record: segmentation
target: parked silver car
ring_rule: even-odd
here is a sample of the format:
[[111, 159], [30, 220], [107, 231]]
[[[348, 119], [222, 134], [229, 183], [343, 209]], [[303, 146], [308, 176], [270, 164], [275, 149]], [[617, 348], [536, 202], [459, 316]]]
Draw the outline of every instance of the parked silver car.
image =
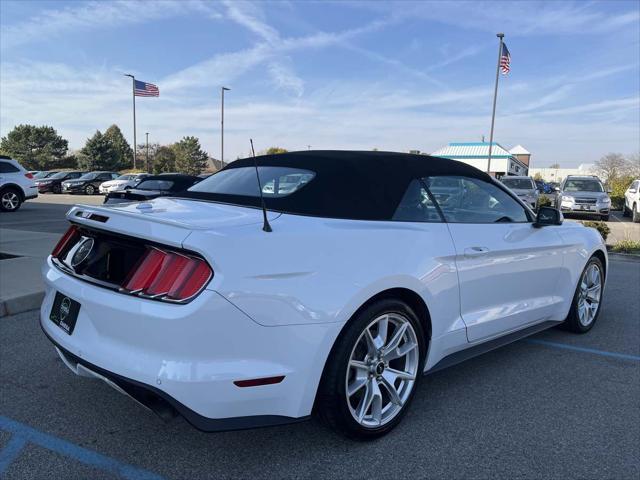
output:
[[598, 216], [605, 221], [609, 220], [611, 201], [607, 191], [600, 180], [597, 176], [567, 176], [562, 183], [560, 188], [561, 192], [561, 209], [563, 213]]
[[537, 208], [539, 193], [535, 182], [530, 176], [508, 176], [501, 178], [501, 182], [517, 195], [521, 200], [535, 210]]

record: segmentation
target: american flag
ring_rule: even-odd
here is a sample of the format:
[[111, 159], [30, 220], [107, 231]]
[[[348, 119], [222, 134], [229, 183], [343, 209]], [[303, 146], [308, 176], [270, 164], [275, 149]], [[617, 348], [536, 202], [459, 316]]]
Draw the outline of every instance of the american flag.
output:
[[159, 90], [157, 86], [153, 84], [148, 83], [137, 80], [135, 80], [134, 93], [135, 96], [152, 97], [159, 97]]
[[507, 46], [503, 42], [502, 49], [500, 57], [500, 70], [503, 75], [507, 75], [510, 71], [510, 65], [511, 57]]

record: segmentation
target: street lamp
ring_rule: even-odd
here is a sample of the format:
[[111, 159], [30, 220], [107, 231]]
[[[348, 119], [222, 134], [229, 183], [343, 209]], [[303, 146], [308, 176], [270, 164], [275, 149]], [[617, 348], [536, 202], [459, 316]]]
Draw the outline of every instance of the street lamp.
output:
[[221, 168], [224, 168], [224, 95], [225, 91], [229, 91], [231, 89], [223, 86], [221, 88], [221, 155], [220, 159], [221, 163]]
[[149, 157], [149, 132], [147, 132], [145, 133], [146, 137], [146, 164], [147, 174], [150, 170]]

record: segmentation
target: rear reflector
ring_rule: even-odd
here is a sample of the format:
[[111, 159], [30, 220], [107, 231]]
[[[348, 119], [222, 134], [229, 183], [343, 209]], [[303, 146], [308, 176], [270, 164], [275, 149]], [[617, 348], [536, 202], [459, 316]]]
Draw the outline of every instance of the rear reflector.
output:
[[78, 227], [76, 225], [72, 225], [65, 233], [54, 248], [51, 255], [55, 258], [57, 258], [63, 250], [73, 242], [79, 237]]
[[163, 300], [180, 302], [189, 299], [201, 291], [214, 273], [205, 261], [199, 258], [175, 252], [161, 250], [157, 248], [148, 248], [139, 262], [130, 273], [124, 283], [122, 289], [128, 293], [134, 293], [157, 298]]
[[274, 376], [276, 377], [271, 377], [255, 379], [243, 380], [239, 380], [232, 382], [237, 386], [243, 388], [248, 387], [252, 387], [264, 385], [278, 384], [278, 383], [282, 382], [285, 376]]

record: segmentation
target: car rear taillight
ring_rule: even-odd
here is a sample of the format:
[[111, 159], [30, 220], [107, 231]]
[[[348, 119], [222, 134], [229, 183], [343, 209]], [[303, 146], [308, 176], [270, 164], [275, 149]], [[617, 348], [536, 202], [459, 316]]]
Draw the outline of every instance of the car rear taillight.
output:
[[203, 259], [185, 254], [149, 247], [138, 263], [132, 270], [123, 283], [122, 290], [128, 293], [157, 298], [163, 300], [180, 302], [191, 298], [202, 289], [213, 275], [211, 268]]
[[33, 179], [34, 177], [32, 173], [28, 172], [26, 174], [25, 172], [25, 177], [29, 179]]
[[57, 258], [72, 242], [76, 241], [79, 236], [78, 228], [76, 225], [72, 225], [65, 233], [54, 248], [51, 254], [53, 258]]

